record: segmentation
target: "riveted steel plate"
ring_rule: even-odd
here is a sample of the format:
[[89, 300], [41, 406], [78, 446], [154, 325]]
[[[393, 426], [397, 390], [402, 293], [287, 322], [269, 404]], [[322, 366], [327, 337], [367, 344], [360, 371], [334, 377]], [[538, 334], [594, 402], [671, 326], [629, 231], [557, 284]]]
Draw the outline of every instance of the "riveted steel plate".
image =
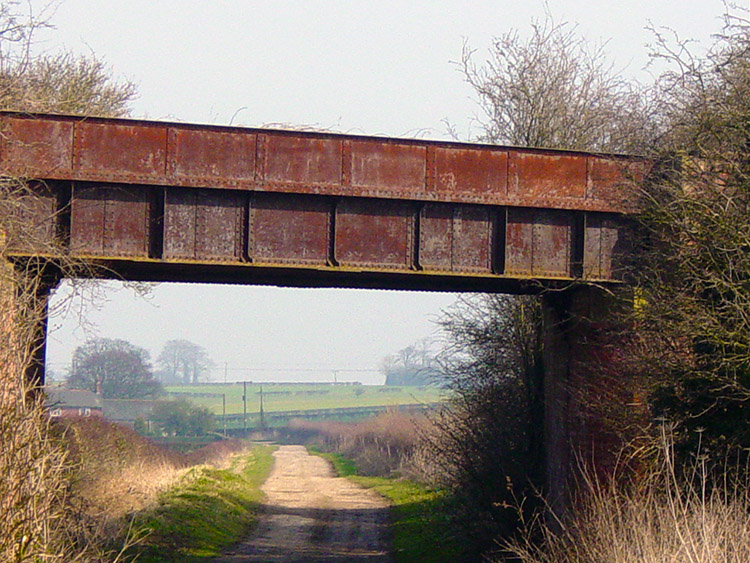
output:
[[74, 254], [122, 257], [148, 257], [151, 199], [148, 188], [137, 186], [74, 186], [71, 204], [71, 250]]
[[186, 177], [193, 180], [202, 179], [212, 180], [219, 179], [228, 182], [250, 181], [254, 179], [257, 135], [244, 133], [234, 133], [222, 131], [209, 131], [198, 129], [184, 129], [170, 128], [169, 133], [169, 173], [179, 177]]
[[328, 258], [329, 246], [330, 218], [332, 211], [332, 204], [325, 199], [306, 196], [279, 194], [257, 194], [253, 199], [250, 212], [250, 237], [249, 252], [251, 260], [259, 262], [313, 264], [325, 265]]
[[197, 199], [196, 230], [196, 258], [203, 260], [241, 261], [246, 230], [245, 225], [245, 214], [247, 199], [243, 194], [237, 192], [208, 190], [200, 190]]
[[403, 192], [424, 190], [426, 181], [426, 147], [417, 145], [371, 141], [351, 141], [351, 184], [358, 187], [371, 188], [383, 190], [398, 190]]
[[426, 270], [437, 270], [450, 271], [453, 266], [453, 217], [454, 213], [453, 206], [446, 204], [425, 204], [421, 211], [420, 216], [419, 265]]
[[420, 218], [419, 265], [426, 270], [461, 272], [492, 272], [493, 235], [493, 228], [490, 210], [479, 206], [454, 206], [443, 204], [427, 204], [421, 209]]
[[402, 269], [411, 267], [413, 262], [412, 249], [414, 214], [409, 203], [368, 199], [350, 199], [341, 201], [336, 210], [335, 259], [343, 266]]
[[197, 194], [198, 190], [192, 189], [167, 188], [165, 195], [163, 237], [163, 254], [165, 259], [181, 258], [196, 259], [196, 234]]
[[[68, 190], [63, 187], [56, 198], [43, 199], [26, 215], [35, 217], [62, 210], [59, 222], [39, 224], [43, 237], [70, 234], [72, 253], [128, 258], [130, 265], [143, 256], [155, 271], [157, 259], [236, 264], [247, 262], [312, 265], [317, 272], [358, 271], [379, 270], [374, 283], [386, 279], [382, 270], [456, 274], [471, 273], [473, 278], [570, 278], [582, 274], [603, 281], [619, 276], [626, 220], [621, 214], [633, 211], [638, 192], [635, 184], [650, 167], [644, 160], [579, 152], [356, 136], [313, 132], [266, 130], [115, 119], [33, 115], [1, 112], [0, 159], [4, 174], [74, 185], [68, 208]], [[291, 268], [269, 268], [281, 278]]]
[[488, 195], [486, 194], [507, 195], [508, 152], [503, 151], [481, 150], [452, 148], [450, 149], [437, 147], [435, 151], [435, 175], [434, 189], [440, 192], [454, 192]]
[[27, 119], [21, 118], [9, 118], [4, 121], [0, 134], [5, 138], [2, 154], [2, 163], [4, 168], [16, 171], [16, 175], [24, 177], [37, 177], [45, 173], [53, 175], [63, 174], [71, 171], [72, 161], [73, 123], [61, 121]]
[[523, 153], [514, 150], [510, 154], [509, 169], [509, 195], [514, 196], [541, 200], [550, 199], [578, 199], [583, 200], [586, 194], [587, 180], [587, 156], [572, 154]]
[[108, 172], [116, 175], [118, 179], [130, 176], [134, 178], [165, 175], [167, 128], [163, 126], [131, 125], [93, 122], [84, 121], [76, 124], [74, 154], [74, 166], [77, 171], [97, 177], [106, 176]]
[[272, 183], [293, 183], [311, 185], [323, 185], [340, 184], [342, 172], [342, 156], [341, 141], [333, 139], [310, 138], [278, 134], [266, 135], [264, 151], [265, 157], [265, 179]]
[[[50, 151], [40, 149], [34, 154], [33, 143], [25, 147], [3, 137], [6, 173], [27, 176], [32, 162], [54, 169], [33, 175], [40, 179], [160, 185], [317, 194], [522, 207], [569, 209], [602, 212], [631, 212], [628, 202], [632, 193], [616, 169], [622, 163], [646, 171], [649, 166], [640, 159], [513, 147], [506, 148], [428, 141], [372, 138], [312, 132], [262, 130], [97, 118], [78, 118], [67, 116], [26, 116], [5, 112], [0, 117], [8, 131], [17, 125], [27, 131], [48, 129]], [[73, 128], [72, 148], [69, 134], [55, 133]]]
[[573, 223], [573, 215], [569, 212], [553, 210], [539, 209], [509, 208], [506, 229], [506, 242], [505, 271], [506, 275], [553, 277], [569, 277], [571, 273], [571, 258]]
[[455, 206], [453, 229], [453, 263], [452, 270], [456, 272], [481, 272], [490, 273], [492, 269], [492, 225], [490, 209], [485, 207], [464, 205]]
[[169, 188], [166, 193], [164, 213], [164, 235], [163, 250], [165, 258], [184, 258], [203, 261], [240, 262], [243, 258], [243, 249], [245, 237], [245, 213], [247, 202], [247, 196], [241, 192], [198, 189], [183, 189]]
[[584, 241], [583, 274], [585, 279], [605, 280], [610, 279], [622, 279], [622, 260], [630, 248], [630, 240], [627, 229], [616, 216], [594, 213], [587, 213], [586, 218]]
[[590, 156], [589, 161], [589, 174], [587, 194], [587, 198], [608, 201], [620, 201], [625, 209], [635, 209], [640, 191], [637, 187], [647, 173], [649, 165], [644, 161], [637, 161], [620, 158]]

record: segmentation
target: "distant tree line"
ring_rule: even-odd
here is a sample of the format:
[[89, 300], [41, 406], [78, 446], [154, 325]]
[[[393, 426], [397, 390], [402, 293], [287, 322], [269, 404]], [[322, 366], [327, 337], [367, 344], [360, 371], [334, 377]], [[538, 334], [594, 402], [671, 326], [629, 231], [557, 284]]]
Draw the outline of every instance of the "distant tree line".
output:
[[441, 371], [431, 344], [428, 339], [423, 339], [400, 350], [394, 354], [385, 357], [381, 363], [380, 370], [385, 376], [385, 384], [397, 386], [422, 386], [441, 383]]
[[157, 359], [157, 369], [152, 365], [149, 352], [145, 349], [121, 339], [95, 338], [89, 340], [74, 351], [65, 383], [68, 388], [85, 389], [99, 394], [105, 398], [119, 398], [123, 399], [152, 398], [162, 393], [163, 385], [184, 384], [194, 384], [207, 378], [213, 363], [204, 348], [187, 340], [171, 340], [166, 343]]
[[156, 373], [159, 380], [166, 385], [182, 385], [196, 384], [206, 378], [215, 364], [208, 355], [204, 348], [190, 341], [182, 339], [178, 340], [168, 340], [156, 360], [159, 367]]

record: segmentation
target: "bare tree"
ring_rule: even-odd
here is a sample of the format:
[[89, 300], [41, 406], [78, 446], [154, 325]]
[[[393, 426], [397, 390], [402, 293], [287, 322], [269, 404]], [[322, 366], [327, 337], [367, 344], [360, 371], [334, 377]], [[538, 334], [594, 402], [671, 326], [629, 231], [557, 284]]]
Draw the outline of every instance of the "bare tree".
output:
[[425, 385], [441, 383], [441, 373], [438, 365], [429, 339], [423, 339], [400, 350], [395, 354], [387, 356], [381, 363], [381, 372], [386, 376], [385, 385]]
[[105, 398], [121, 398], [128, 399], [152, 397], [161, 392], [161, 386], [153, 377], [148, 351], [121, 339], [95, 338], [76, 348], [73, 354], [70, 371], [66, 380], [66, 386], [77, 389], [86, 389], [100, 394]]
[[617, 152], [642, 149], [654, 126], [648, 126], [650, 112], [641, 87], [616, 72], [603, 44], [593, 44], [578, 33], [575, 27], [566, 22], [557, 22], [548, 12], [544, 19], [532, 21], [528, 38], [515, 29], [493, 39], [488, 58], [479, 66], [475, 61], [476, 50], [465, 44], [459, 64], [465, 79], [474, 88], [482, 114], [478, 119], [482, 132], [478, 140], [491, 143], [554, 148]]
[[5, 1], [0, 4], [0, 110], [59, 113], [85, 115], [120, 116], [128, 114], [128, 104], [136, 95], [135, 85], [128, 81], [114, 81], [111, 73], [102, 60], [92, 56], [77, 56], [69, 52], [51, 54], [33, 55], [33, 48], [37, 31], [52, 27], [48, 19], [54, 7], [52, 3], [48, 4], [39, 15], [35, 15], [30, 4], [26, 7], [23, 2]]
[[161, 368], [157, 375], [164, 383], [174, 384], [195, 385], [201, 380], [206, 378], [214, 364], [203, 347], [187, 340], [167, 340], [157, 360]]
[[750, 395], [750, 200], [750, 22], [740, 14], [727, 13], [725, 30], [705, 57], [693, 56], [689, 43], [657, 31], [656, 55], [672, 66], [659, 78], [658, 99], [668, 132], [652, 153], [660, 171], [644, 189], [641, 250], [633, 276], [638, 291], [634, 345], [638, 370], [653, 383], [651, 402], [656, 414], [679, 422], [678, 446], [693, 454], [699, 440], [705, 452], [722, 453], [728, 448], [746, 448], [750, 446], [748, 402]]
[[[530, 486], [542, 490], [544, 476], [543, 419], [544, 415], [541, 346], [541, 305], [537, 298], [499, 295], [471, 295], [462, 297], [453, 307], [445, 311], [440, 323], [446, 335], [447, 344], [439, 359], [451, 397], [446, 407], [431, 419], [435, 431], [426, 433], [423, 446], [426, 450], [423, 458], [432, 460], [436, 472], [434, 476], [442, 486], [449, 487], [457, 499], [457, 520], [476, 550], [474, 556], [478, 559], [482, 551], [490, 547], [497, 535], [507, 535], [517, 524], [516, 499], [524, 498]], [[530, 499], [526, 506], [531, 511], [533, 503]]]

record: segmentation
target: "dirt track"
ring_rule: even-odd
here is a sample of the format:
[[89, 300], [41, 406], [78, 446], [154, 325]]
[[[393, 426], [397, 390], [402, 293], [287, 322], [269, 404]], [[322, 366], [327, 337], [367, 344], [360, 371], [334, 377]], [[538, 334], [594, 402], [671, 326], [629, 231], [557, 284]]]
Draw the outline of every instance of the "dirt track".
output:
[[365, 562], [390, 563], [388, 535], [388, 515], [387, 502], [376, 493], [359, 487], [346, 479], [334, 477], [330, 464], [321, 458], [309, 455], [303, 446], [282, 446], [274, 453], [275, 463], [272, 472], [262, 489], [268, 498], [254, 534], [213, 563], [268, 562]]

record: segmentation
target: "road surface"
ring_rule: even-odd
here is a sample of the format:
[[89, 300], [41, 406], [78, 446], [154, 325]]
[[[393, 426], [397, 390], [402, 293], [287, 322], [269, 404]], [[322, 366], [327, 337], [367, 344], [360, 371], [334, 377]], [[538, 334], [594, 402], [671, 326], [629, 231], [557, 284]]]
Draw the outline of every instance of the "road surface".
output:
[[272, 472], [262, 488], [267, 498], [256, 529], [248, 539], [235, 546], [213, 563], [278, 562], [299, 562], [312, 563], [351, 562], [390, 563], [388, 531], [388, 503], [375, 492], [362, 488], [343, 478], [336, 477], [329, 463], [320, 457], [309, 455], [303, 446], [281, 446], [274, 454], [275, 462]]

